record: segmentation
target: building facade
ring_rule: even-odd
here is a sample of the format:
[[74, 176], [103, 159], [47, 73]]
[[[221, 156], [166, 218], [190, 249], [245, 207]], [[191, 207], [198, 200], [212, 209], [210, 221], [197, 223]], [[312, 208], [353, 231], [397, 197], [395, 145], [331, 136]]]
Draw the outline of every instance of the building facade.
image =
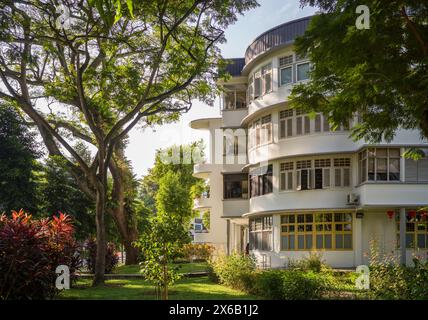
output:
[[[194, 241], [209, 242], [226, 253], [251, 251], [261, 265], [274, 268], [285, 266], [289, 259], [299, 259], [315, 251], [321, 253], [324, 260], [333, 267], [354, 267], [369, 262], [370, 243], [376, 243], [377, 250], [382, 253], [395, 255], [403, 262], [411, 264], [413, 254], [427, 258], [428, 238], [428, 213], [419, 209], [428, 205], [428, 144], [417, 131], [399, 129], [393, 141], [376, 144], [351, 140], [349, 129], [359, 122], [357, 117], [333, 130], [324, 114], [311, 115], [290, 108], [288, 98], [294, 84], [309, 82], [310, 60], [295, 54], [292, 43], [296, 37], [303, 34], [312, 17], [308, 17], [289, 22], [267, 31], [255, 39], [247, 49], [244, 58], [232, 59], [228, 68], [231, 78], [226, 82], [220, 83], [224, 90], [221, 109], [221, 117], [195, 120], [190, 124], [193, 129], [201, 129], [210, 131], [210, 159], [194, 166], [194, 175], [207, 181], [210, 186], [210, 198], [197, 199], [195, 207], [210, 212], [210, 230]], [[403, 158], [403, 153], [410, 147], [420, 148], [427, 156], [417, 161]]]

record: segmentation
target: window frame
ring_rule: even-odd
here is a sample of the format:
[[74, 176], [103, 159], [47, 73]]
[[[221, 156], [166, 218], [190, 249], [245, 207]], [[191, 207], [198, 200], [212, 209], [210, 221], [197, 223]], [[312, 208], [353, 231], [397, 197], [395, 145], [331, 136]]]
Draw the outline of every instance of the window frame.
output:
[[[308, 212], [288, 213], [280, 215], [280, 251], [310, 251], [314, 250], [325, 251], [354, 251], [354, 217], [352, 212], [348, 211], [333, 211], [331, 212]], [[344, 247], [345, 241], [345, 235], [350, 235], [351, 246], [346, 248]], [[336, 220], [337, 215], [341, 215], [350, 217], [350, 221]], [[317, 247], [317, 236], [322, 236], [323, 242], [322, 248]], [[304, 235], [304, 248], [299, 248], [299, 238], [297, 237]], [[331, 236], [331, 248], [326, 248], [326, 236]], [[342, 246], [338, 247], [336, 240], [336, 236], [342, 236]], [[284, 247], [283, 237], [287, 237], [288, 248]], [[311, 236], [311, 247], [307, 246], [308, 242], [306, 236]], [[290, 237], [294, 237], [293, 241], [294, 247], [291, 249], [290, 242]], [[299, 223], [299, 216], [304, 215], [304, 221]], [[342, 225], [342, 230], [337, 230], [336, 225]], [[345, 230], [345, 225], [350, 225], [350, 230]], [[325, 225], [330, 225], [330, 230], [326, 230]], [[330, 221], [326, 218], [329, 214], [331, 217]], [[293, 216], [293, 219], [285, 219], [285, 217], [290, 217]], [[311, 218], [307, 220], [307, 216], [311, 216]], [[293, 231], [290, 231], [290, 226], [292, 227]], [[306, 226], [312, 226], [309, 228]]]

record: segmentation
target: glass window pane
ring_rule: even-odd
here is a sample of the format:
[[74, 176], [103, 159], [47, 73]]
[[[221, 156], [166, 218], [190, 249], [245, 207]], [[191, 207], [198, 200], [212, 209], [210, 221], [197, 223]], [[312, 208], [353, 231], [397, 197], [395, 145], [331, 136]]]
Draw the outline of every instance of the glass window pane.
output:
[[298, 249], [305, 249], [305, 242], [304, 235], [299, 235], [298, 238]]
[[293, 236], [289, 236], [289, 242], [290, 244], [289, 248], [291, 249], [295, 249], [295, 237]]
[[335, 236], [336, 248], [338, 249], [342, 249], [343, 247], [343, 235], [341, 234], [339, 234]]
[[305, 216], [305, 220], [308, 224], [309, 223], [313, 222], [313, 215], [311, 214], [306, 214]]
[[309, 78], [309, 63], [303, 63], [305, 64], [301, 64], [297, 65], [297, 81], [300, 81], [305, 80]]
[[317, 235], [316, 238], [316, 248], [318, 249], [322, 249], [323, 247], [323, 236], [321, 235]]
[[408, 234], [407, 232], [406, 237], [406, 248], [413, 248], [414, 245], [413, 234]]
[[332, 247], [332, 235], [325, 235], [325, 248], [327, 249], [331, 249]]
[[312, 235], [307, 235], [305, 236], [306, 240], [306, 249], [312, 249], [313, 244]]
[[417, 247], [420, 248], [424, 248], [426, 247], [425, 240], [426, 237], [425, 234], [418, 234], [417, 237]]
[[344, 226], [344, 230], [347, 231], [351, 231], [352, 229], [352, 225], [350, 224], [345, 224]]
[[352, 249], [352, 235], [350, 234], [344, 234], [344, 244], [343, 248], [346, 249]]
[[288, 236], [282, 236], [281, 239], [281, 246], [283, 250], [289, 249], [288, 244], [289, 244], [288, 241]]
[[292, 67], [289, 67], [281, 69], [281, 85], [291, 83], [292, 81]]

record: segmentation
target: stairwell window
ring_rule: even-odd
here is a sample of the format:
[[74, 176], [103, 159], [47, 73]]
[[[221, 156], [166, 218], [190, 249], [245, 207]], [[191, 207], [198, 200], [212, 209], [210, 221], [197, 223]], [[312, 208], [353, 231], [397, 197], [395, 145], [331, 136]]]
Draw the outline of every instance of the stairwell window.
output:
[[272, 244], [273, 240], [272, 235], [272, 216], [266, 216], [264, 217], [251, 218], [249, 222], [249, 236], [250, 248], [251, 250], [272, 251]]
[[279, 59], [280, 85], [285, 85], [293, 82], [293, 75], [292, 77], [293, 71], [293, 55], [289, 55], [289, 56], [282, 57]]

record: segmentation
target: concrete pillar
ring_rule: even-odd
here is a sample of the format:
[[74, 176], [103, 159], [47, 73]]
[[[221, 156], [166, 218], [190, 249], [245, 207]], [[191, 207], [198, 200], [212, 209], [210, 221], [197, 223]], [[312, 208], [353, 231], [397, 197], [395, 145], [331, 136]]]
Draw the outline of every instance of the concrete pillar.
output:
[[273, 243], [273, 247], [272, 247], [274, 252], [278, 253], [280, 252], [281, 234], [281, 219], [280, 215], [273, 215], [273, 219], [272, 224], [273, 224], [272, 229], [273, 227], [272, 233]]
[[402, 265], [406, 265], [406, 209], [404, 208], [400, 208], [399, 216], [400, 220], [399, 224], [400, 244], [400, 262]]
[[363, 264], [363, 249], [362, 220], [364, 219], [364, 215], [362, 218], [356, 218], [357, 214], [355, 212], [354, 235], [354, 256], [355, 266], [358, 266]]

